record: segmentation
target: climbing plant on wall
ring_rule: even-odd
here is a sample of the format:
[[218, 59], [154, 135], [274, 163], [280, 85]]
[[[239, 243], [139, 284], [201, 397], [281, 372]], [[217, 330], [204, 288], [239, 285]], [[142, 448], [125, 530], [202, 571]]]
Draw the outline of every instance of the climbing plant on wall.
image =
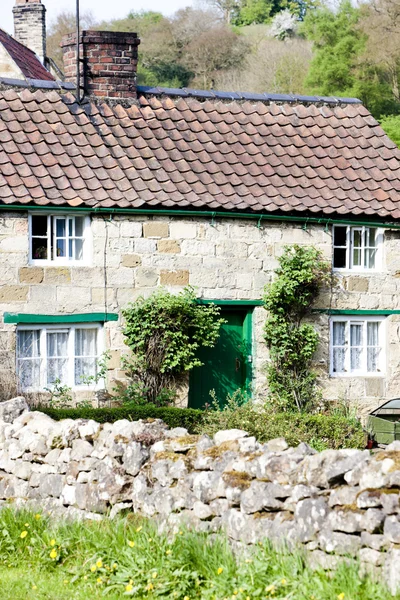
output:
[[157, 403], [158, 399], [177, 385], [188, 371], [197, 366], [203, 366], [197, 355], [197, 350], [204, 346], [213, 347], [218, 340], [220, 327], [224, 320], [220, 318], [220, 308], [214, 304], [202, 305], [197, 303], [193, 288], [188, 287], [176, 296], [161, 288], [147, 298], [141, 297], [123, 311], [126, 324], [124, 329], [125, 341], [131, 350], [133, 357], [129, 364], [129, 372], [133, 380], [141, 385], [147, 401]]
[[279, 405], [281, 409], [302, 411], [312, 407], [318, 397], [317, 374], [312, 368], [312, 359], [318, 345], [318, 334], [313, 325], [305, 321], [310, 314], [312, 305], [324, 285], [329, 283], [331, 276], [329, 263], [323, 259], [321, 252], [313, 247], [295, 245], [285, 247], [284, 253], [280, 258], [275, 280], [265, 290], [264, 305], [269, 314], [264, 329], [265, 339], [270, 355], [270, 362], [267, 369], [270, 399]]

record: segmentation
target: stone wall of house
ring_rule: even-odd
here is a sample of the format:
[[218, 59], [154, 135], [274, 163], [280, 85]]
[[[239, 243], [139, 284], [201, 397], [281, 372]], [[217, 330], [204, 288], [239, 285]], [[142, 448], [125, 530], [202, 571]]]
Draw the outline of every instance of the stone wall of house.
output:
[[112, 517], [122, 510], [130, 510], [155, 520], [161, 528], [179, 529], [183, 523], [198, 530], [213, 532], [223, 529], [233, 542], [249, 545], [265, 539], [305, 548], [312, 566], [331, 570], [346, 556], [346, 560], [359, 559], [362, 569], [370, 571], [389, 584], [393, 593], [400, 590], [400, 493], [400, 442], [395, 442], [385, 450], [373, 455], [367, 450], [329, 450], [318, 453], [304, 443], [291, 449], [282, 438], [261, 444], [241, 430], [219, 431], [212, 439], [205, 435], [189, 435], [185, 429], [178, 428], [170, 430], [162, 422], [124, 421], [101, 425], [93, 421], [81, 420], [56, 422], [42, 413], [24, 411], [23, 398], [0, 405], [0, 506], [12, 500], [15, 506], [26, 506], [65, 517], [98, 519], [107, 514]]
[[[118, 215], [93, 215], [91, 225], [93, 250], [91, 266], [30, 266], [28, 258], [29, 245], [27, 213], [3, 213], [0, 219], [0, 312], [52, 314], [95, 312], [118, 312], [138, 296], [151, 294], [160, 284], [175, 292], [190, 284], [195, 287], [200, 298], [221, 300], [260, 299], [278, 264], [277, 260], [285, 245], [295, 243], [317, 246], [330, 261], [332, 254], [331, 231], [323, 225], [304, 225], [254, 220], [169, 217], [157, 217]], [[400, 282], [398, 260], [400, 253], [400, 232], [386, 231], [384, 266], [382, 272], [365, 275], [339, 275], [333, 289], [325, 290], [318, 301], [317, 308], [362, 309], [400, 309]], [[387, 339], [387, 373], [385, 377], [371, 378], [329, 378], [328, 353], [329, 326], [327, 314], [316, 315], [314, 321], [321, 333], [321, 343], [316, 359], [327, 398], [349, 398], [359, 401], [365, 410], [375, 406], [380, 399], [400, 396], [400, 315], [388, 316]], [[265, 312], [261, 306], [254, 309], [254, 388], [256, 397], [265, 397], [265, 367], [267, 356], [262, 334]], [[105, 325], [107, 347], [111, 349], [110, 379], [121, 379], [120, 354], [126, 352], [119, 323], [111, 322]], [[0, 350], [5, 349], [8, 362], [7, 373], [14, 364], [15, 325], [2, 325], [0, 332]]]
[[24, 76], [22, 72], [17, 65], [12, 59], [8, 53], [5, 49], [3, 45], [0, 44], [0, 77], [20, 79], [23, 80]]

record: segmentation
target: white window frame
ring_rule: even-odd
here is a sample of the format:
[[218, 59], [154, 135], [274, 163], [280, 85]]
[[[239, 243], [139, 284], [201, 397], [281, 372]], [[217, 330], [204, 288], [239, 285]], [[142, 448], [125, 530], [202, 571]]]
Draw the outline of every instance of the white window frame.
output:
[[[333, 251], [332, 258], [332, 265], [334, 271], [344, 272], [349, 271], [353, 272], [355, 271], [367, 273], [372, 272], [382, 271], [383, 266], [384, 230], [378, 227], [333, 225], [332, 232], [332, 247]], [[365, 266], [365, 249], [371, 247], [365, 245], [365, 238], [369, 239], [370, 229], [376, 229], [376, 253], [375, 266], [371, 268], [372, 267]], [[354, 232], [357, 231], [361, 231], [361, 255], [363, 264], [359, 266], [353, 264]], [[342, 248], [346, 250], [346, 267], [335, 267], [334, 262], [334, 252], [335, 248]], [[346, 246], [334, 246], [334, 233], [336, 228], [346, 229]]]
[[[35, 266], [49, 265], [54, 266], [76, 265], [83, 266], [89, 266], [91, 261], [92, 251], [92, 241], [90, 216], [86, 214], [72, 214], [67, 212], [62, 214], [48, 213], [41, 213], [33, 212], [28, 214], [29, 232], [29, 264]], [[71, 259], [67, 257], [56, 257], [56, 229], [55, 224], [57, 219], [66, 219], [66, 247], [68, 247], [69, 236], [68, 235], [68, 219], [74, 219], [77, 217], [84, 217], [83, 234], [83, 256], [81, 260]], [[32, 221], [32, 216], [47, 216], [47, 229], [48, 233], [45, 239], [47, 239], [47, 256], [52, 258], [41, 259], [33, 258], [32, 253], [32, 240], [33, 236]], [[73, 221], [73, 229], [75, 232], [75, 221]], [[53, 252], [50, 251], [53, 245]], [[53, 238], [51, 241], [51, 234]]]
[[[75, 333], [76, 329], [92, 329], [97, 330], [97, 359], [99, 359], [104, 351], [104, 329], [102, 325], [98, 323], [61, 324], [33, 325], [22, 325], [17, 327], [17, 336], [19, 331], [40, 331], [39, 347], [40, 361], [40, 381], [38, 385], [28, 388], [22, 388], [26, 392], [35, 392], [42, 391], [51, 385], [47, 383], [47, 333], [55, 331], [62, 332], [68, 332], [68, 381], [62, 383], [75, 391], [84, 390], [93, 391], [104, 388], [105, 380], [100, 380], [97, 384], [87, 385], [83, 383], [78, 385], [75, 384]], [[17, 373], [18, 378], [18, 363], [19, 357], [16, 355]], [[20, 384], [18, 379], [18, 386]]]
[[[329, 343], [330, 373], [330, 377], [384, 377], [386, 374], [386, 321], [385, 317], [342, 315], [344, 316], [334, 316], [330, 317], [330, 338]], [[345, 363], [347, 370], [343, 372], [339, 372], [333, 371], [333, 356], [334, 352], [333, 339], [333, 324], [336, 322], [345, 322], [345, 332], [346, 348]], [[367, 370], [367, 324], [373, 322], [379, 323], [379, 328], [378, 332], [379, 340], [379, 345], [381, 349], [379, 356], [379, 370], [372, 372]], [[355, 323], [363, 325], [362, 335], [363, 341], [361, 356], [361, 360], [362, 366], [360, 370], [350, 370], [350, 325]]]

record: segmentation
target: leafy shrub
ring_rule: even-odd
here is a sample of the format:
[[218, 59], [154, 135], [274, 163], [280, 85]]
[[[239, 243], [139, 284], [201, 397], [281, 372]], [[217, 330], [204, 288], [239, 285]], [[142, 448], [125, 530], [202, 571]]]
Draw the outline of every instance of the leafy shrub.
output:
[[160, 288], [148, 298], [141, 297], [123, 311], [126, 323], [124, 331], [125, 341], [134, 355], [128, 365], [128, 374], [133, 381], [140, 383], [148, 401], [156, 404], [162, 394], [179, 384], [185, 374], [193, 368], [202, 364], [196, 355], [198, 349], [204, 346], [213, 347], [218, 339], [220, 326], [225, 321], [219, 318], [220, 308], [214, 304], [200, 305], [196, 303], [196, 297], [192, 288], [188, 287], [176, 296]]
[[223, 411], [213, 410], [205, 411], [203, 419], [196, 429], [197, 433], [205, 433], [212, 436], [219, 430], [238, 428], [247, 431], [251, 436], [255, 436], [261, 443], [279, 437], [284, 437], [290, 446], [296, 446], [302, 442], [306, 442], [319, 451], [329, 448], [335, 449], [348, 448], [365, 448], [365, 436], [360, 423], [356, 420], [337, 416], [317, 415], [295, 412], [275, 412], [246, 400], [242, 393], [238, 392], [228, 399], [227, 404]]
[[312, 305], [323, 285], [330, 281], [330, 265], [322, 259], [322, 253], [314, 247], [286, 246], [284, 253], [279, 259], [280, 266], [276, 271], [277, 279], [267, 287], [264, 302], [269, 314], [265, 327], [265, 340], [269, 349], [271, 362], [268, 367], [268, 381], [271, 401], [284, 410], [303, 410], [312, 408], [318, 399], [318, 391], [316, 387], [316, 373], [311, 369], [313, 356], [317, 348], [319, 339], [317, 333], [312, 325], [303, 321], [310, 311]]
[[203, 417], [203, 411], [195, 409], [170, 407], [157, 407], [154, 405], [148, 404], [143, 406], [129, 406], [113, 408], [93, 408], [89, 407], [56, 409], [48, 406], [39, 406], [35, 408], [57, 421], [64, 419], [91, 419], [100, 423], [112, 423], [119, 420], [126, 419], [133, 421], [141, 419], [162, 419], [170, 428], [179, 427], [184, 427], [192, 434]]

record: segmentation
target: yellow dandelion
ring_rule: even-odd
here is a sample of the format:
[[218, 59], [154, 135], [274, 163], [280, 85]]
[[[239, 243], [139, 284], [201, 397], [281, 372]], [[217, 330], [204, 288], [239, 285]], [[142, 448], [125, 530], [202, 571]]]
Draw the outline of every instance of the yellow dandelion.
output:
[[29, 523], [25, 523], [24, 526], [24, 527], [29, 528], [30, 527]]
[[85, 580], [89, 579], [88, 578], [86, 575], [82, 578]]
[[184, 596], [184, 599], [182, 600], [190, 600], [189, 596]]
[[179, 535], [183, 535], [183, 531], [179, 531]]
[[221, 567], [219, 567], [217, 571], [218, 576], [219, 575], [223, 572], [223, 568]]
[[346, 595], [342, 592], [343, 593], [340, 593], [337, 597], [338, 600], [344, 600], [345, 596]]
[[142, 526], [140, 526], [136, 528], [136, 532], [140, 532], [142, 530]]
[[166, 553], [168, 555], [169, 555], [173, 552], [171, 550], [167, 550]]
[[51, 559], [56, 559], [57, 557], [57, 553], [56, 549], [53, 548], [50, 553], [49, 555]]
[[234, 596], [238, 594], [238, 590], [234, 590], [233, 593]]
[[35, 585], [33, 585], [32, 588], [32, 590], [37, 590], [37, 586]]
[[248, 596], [247, 595], [246, 600], [250, 600], [250, 597]]
[[130, 592], [134, 589], [133, 588], [132, 584], [127, 584], [125, 587], [125, 591], [128, 592]]
[[265, 588], [265, 592], [272, 594], [274, 594], [276, 590], [276, 586], [272, 584], [273, 585], [270, 585]]
[[153, 541], [152, 538], [148, 538], [150, 539], [147, 541], [152, 542]]
[[91, 565], [90, 570], [91, 572], [95, 572], [97, 568], [96, 565]]
[[244, 589], [243, 588], [239, 588], [239, 592], [242, 593], [244, 592]]
[[51, 547], [54, 547], [56, 543], [56, 540], [55, 539], [51, 539], [50, 544]]
[[117, 563], [114, 563], [112, 568], [115, 569], [119, 568], [118, 567]]
[[131, 578], [128, 583], [132, 585], [133, 584], [133, 580]]
[[287, 583], [287, 581], [284, 577], [281, 581], [281, 585], [286, 585]]
[[135, 546], [135, 542], [130, 540], [128, 540], [128, 546], [132, 548]]
[[157, 578], [157, 574], [158, 576], [157, 572], [153, 572], [152, 575], [153, 579]]
[[34, 517], [36, 520], [40, 520], [41, 518], [41, 514], [37, 513], [37, 515], [36, 513]]
[[96, 584], [101, 584], [103, 582], [101, 577], [97, 578], [96, 582], [98, 583]]
[[98, 559], [96, 563], [96, 567], [98, 568], [102, 568], [103, 564], [101, 559]]
[[64, 580], [63, 583], [66, 585], [69, 583], [68, 580]]
[[153, 590], [154, 588], [153, 584], [151, 582], [146, 586], [146, 590], [149, 591]]
[[20, 537], [20, 538], [24, 539], [28, 534], [29, 533], [25, 530], [21, 532]]

